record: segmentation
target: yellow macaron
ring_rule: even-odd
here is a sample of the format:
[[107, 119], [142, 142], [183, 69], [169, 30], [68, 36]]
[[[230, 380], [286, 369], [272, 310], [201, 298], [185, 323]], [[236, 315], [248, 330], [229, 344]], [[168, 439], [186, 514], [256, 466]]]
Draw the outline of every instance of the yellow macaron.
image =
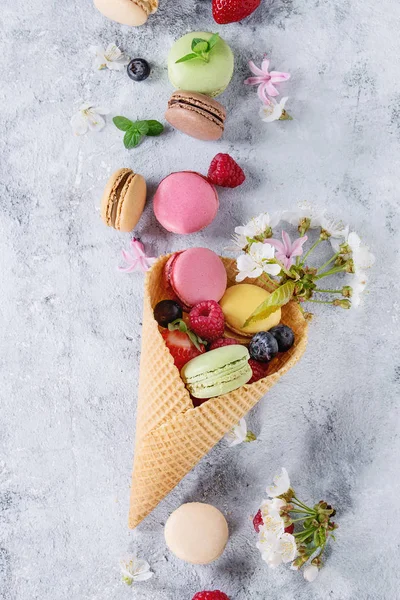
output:
[[281, 308], [278, 309], [265, 319], [253, 322], [244, 328], [244, 324], [257, 307], [263, 303], [271, 294], [262, 288], [252, 284], [238, 284], [228, 288], [220, 301], [220, 305], [224, 314], [227, 326], [234, 332], [247, 337], [251, 337], [256, 333], [263, 331], [267, 331], [280, 323], [281, 317]]
[[145, 179], [140, 175], [127, 168], [122, 168], [115, 172], [110, 178], [104, 191], [101, 206], [101, 216], [105, 224], [116, 229], [124, 232], [128, 232], [132, 231], [138, 222], [142, 214], [146, 200], [146, 195], [147, 191]]

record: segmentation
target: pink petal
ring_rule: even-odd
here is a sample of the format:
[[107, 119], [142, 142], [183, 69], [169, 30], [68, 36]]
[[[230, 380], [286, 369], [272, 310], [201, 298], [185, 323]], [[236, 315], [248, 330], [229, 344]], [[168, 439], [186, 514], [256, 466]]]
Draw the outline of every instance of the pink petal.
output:
[[279, 95], [279, 92], [270, 81], [269, 81], [265, 83], [265, 88], [266, 92], [269, 96], [274, 97]]
[[259, 85], [257, 92], [259, 99], [265, 104], [271, 104], [266, 91], [266, 85], [268, 85], [264, 82]]
[[260, 84], [264, 82], [264, 78], [262, 77], [251, 77], [247, 79], [244, 82], [245, 85], [255, 85]]
[[268, 74], [268, 70], [270, 62], [270, 60], [266, 58], [263, 59], [261, 67], [263, 72], [263, 73]]
[[135, 259], [135, 257], [134, 257], [127, 252], [128, 251], [122, 250], [121, 253], [123, 257], [123, 258], [127, 263], [131, 263], [133, 259], [134, 261]]
[[291, 74], [282, 72], [281, 72], [274, 71], [270, 72], [271, 79], [273, 83], [277, 83], [286, 81], [290, 79], [290, 75]]
[[137, 265], [137, 261], [135, 261], [135, 262], [126, 267], [118, 267], [118, 270], [125, 273], [130, 273], [136, 271]]
[[303, 237], [296, 239], [293, 243], [291, 249], [291, 254], [294, 256], [298, 256], [302, 254], [303, 252], [303, 247], [302, 249], [303, 244], [307, 241], [308, 237], [307, 236], [303, 236]]
[[283, 256], [287, 255], [286, 254], [286, 250], [284, 245], [280, 240], [272, 239], [268, 239], [267, 243], [274, 247], [277, 251], [277, 252]]
[[249, 61], [248, 65], [252, 73], [256, 75], [261, 76], [263, 77], [265, 73], [264, 72], [263, 70], [256, 66], [254, 62], [253, 61]]
[[285, 266], [286, 270], [289, 270], [292, 265], [294, 261], [290, 258], [286, 257], [285, 258], [283, 262], [284, 266]]
[[286, 231], [282, 231], [282, 236], [284, 247], [285, 248], [284, 252], [286, 256], [290, 256], [291, 254], [291, 241], [290, 237]]

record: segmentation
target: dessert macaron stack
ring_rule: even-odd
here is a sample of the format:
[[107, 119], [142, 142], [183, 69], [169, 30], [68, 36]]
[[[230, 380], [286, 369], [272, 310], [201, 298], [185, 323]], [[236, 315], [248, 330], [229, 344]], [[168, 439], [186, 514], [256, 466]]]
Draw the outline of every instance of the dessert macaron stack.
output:
[[[263, 280], [252, 280], [236, 285], [236, 261], [222, 258], [206, 248], [191, 248], [171, 255], [159, 258], [146, 275], [135, 455], [132, 482], [129, 525], [135, 528], [197, 463], [258, 401], [301, 356], [306, 347], [307, 324], [297, 304], [291, 303], [278, 310], [273, 318], [259, 323], [255, 332], [244, 327], [244, 322], [270, 292]], [[241, 306], [239, 291], [242, 290], [245, 308]], [[240, 335], [240, 343], [230, 336]]]

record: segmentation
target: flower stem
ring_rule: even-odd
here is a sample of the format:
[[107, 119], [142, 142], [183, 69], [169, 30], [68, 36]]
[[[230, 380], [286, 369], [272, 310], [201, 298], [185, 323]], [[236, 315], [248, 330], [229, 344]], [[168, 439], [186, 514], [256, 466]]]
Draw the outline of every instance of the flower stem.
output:
[[268, 274], [264, 272], [261, 277], [265, 277], [267, 281], [265, 282], [268, 284], [272, 284], [274, 287], [275, 288], [279, 287], [279, 284], [270, 277], [269, 276]]
[[332, 304], [333, 302], [332, 300], [330, 301], [317, 300], [311, 299], [307, 299], [307, 302], [317, 303], [324, 304]]
[[290, 519], [292, 520], [292, 524], [293, 523], [301, 521], [304, 521], [305, 519], [305, 517], [301, 517], [296, 519]]
[[305, 262], [307, 258], [312, 252], [323, 240], [320, 238], [318, 238], [314, 243], [303, 257], [303, 259], [300, 264], [303, 265]]
[[321, 289], [317, 288], [313, 290], [314, 292], [327, 293], [341, 294], [342, 293], [342, 289], [338, 290], [328, 289]]
[[317, 273], [319, 271], [321, 271], [324, 269], [339, 256], [340, 252], [337, 252], [325, 263], [317, 269]]
[[315, 277], [315, 280], [321, 279], [327, 276], [329, 276], [339, 272], [341, 272], [344, 270], [345, 266], [346, 265], [341, 265], [343, 266], [336, 267], [324, 272], [321, 274]]
[[314, 512], [312, 508], [310, 507], [309, 507], [302, 502], [295, 496], [293, 496], [292, 501], [293, 504], [295, 502], [308, 512]]

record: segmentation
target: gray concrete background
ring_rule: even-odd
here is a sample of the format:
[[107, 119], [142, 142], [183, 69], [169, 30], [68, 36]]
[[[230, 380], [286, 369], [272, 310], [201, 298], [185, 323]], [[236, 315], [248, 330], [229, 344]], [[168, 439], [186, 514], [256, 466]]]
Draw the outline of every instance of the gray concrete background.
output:
[[[0, 332], [0, 597], [5, 600], [137, 599], [190, 600], [198, 590], [220, 588], [233, 600], [400, 599], [398, 567], [399, 419], [399, 197], [399, 4], [393, 0], [286, 0], [264, 1], [261, 9], [244, 23], [218, 27], [212, 21], [209, 0], [161, 0], [160, 11], [138, 31], [109, 22], [94, 10], [90, 1], [2, 0], [0, 24], [0, 190]], [[246, 168], [247, 184], [233, 191], [222, 191], [220, 213], [208, 230], [186, 238], [168, 234], [155, 223], [150, 201], [136, 232], [153, 255], [189, 246], [205, 245], [222, 252], [235, 226], [261, 211], [292, 207], [304, 199], [346, 221], [368, 242], [377, 259], [363, 307], [357, 311], [316, 310], [305, 357], [250, 414], [249, 423], [259, 441], [230, 450], [222, 441], [134, 533], [126, 529], [133, 446], [141, 328], [142, 276], [119, 274], [120, 251], [128, 245], [129, 237], [106, 228], [99, 219], [99, 201], [105, 181], [114, 169], [128, 165], [147, 177], [151, 195], [160, 179], [172, 170], [195, 169], [205, 173], [212, 157], [219, 151], [228, 151]], [[111, 116], [161, 119], [171, 90], [166, 71], [166, 53], [175, 38], [194, 29], [219, 31], [235, 51], [236, 67], [231, 87], [220, 98], [229, 111], [225, 136], [219, 143], [200, 143], [169, 129], [160, 138], [148, 139], [136, 150], [126, 151]], [[284, 465], [303, 500], [326, 498], [338, 507], [338, 539], [318, 580], [312, 586], [287, 568], [271, 571], [260, 559], [250, 521], [275, 470]], [[226, 513], [232, 534], [225, 556], [209, 567], [188, 567], [167, 553], [163, 540], [163, 525], [169, 513], [186, 499], [212, 502]], [[256, 91], [242, 85], [249, 59], [259, 60], [266, 50], [275, 68], [291, 72], [293, 79], [280, 89], [290, 97], [287, 108], [296, 119], [290, 123], [260, 124]], [[145, 56], [154, 65], [151, 80], [134, 86], [124, 73], [94, 72], [87, 46], [115, 41], [131, 55]], [[111, 112], [104, 132], [79, 138], [72, 136], [69, 119], [84, 100], [107, 106]], [[155, 577], [131, 590], [121, 583], [117, 560], [129, 550], [150, 561]]]

